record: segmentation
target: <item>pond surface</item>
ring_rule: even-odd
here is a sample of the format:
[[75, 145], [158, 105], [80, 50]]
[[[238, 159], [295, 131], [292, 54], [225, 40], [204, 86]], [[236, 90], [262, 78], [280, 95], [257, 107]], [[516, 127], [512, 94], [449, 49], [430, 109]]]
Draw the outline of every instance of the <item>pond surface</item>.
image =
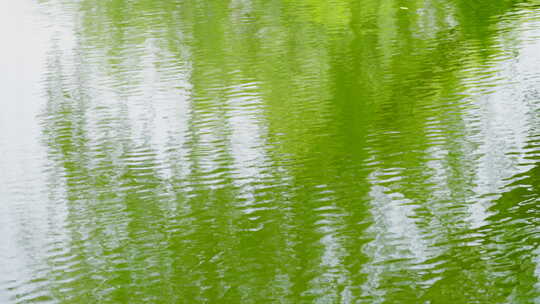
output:
[[540, 303], [540, 2], [515, 0], [406, 0], [201, 0], [166, 1], [140, 0], [19, 0], [0, 3], [0, 303]]

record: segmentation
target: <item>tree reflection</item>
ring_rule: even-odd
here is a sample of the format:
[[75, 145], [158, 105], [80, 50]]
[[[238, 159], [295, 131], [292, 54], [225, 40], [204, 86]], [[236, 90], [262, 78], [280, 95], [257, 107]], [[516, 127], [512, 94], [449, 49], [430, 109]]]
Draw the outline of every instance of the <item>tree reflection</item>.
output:
[[[498, 286], [499, 267], [487, 260], [513, 249], [488, 249], [499, 242], [493, 232], [515, 230], [504, 221], [534, 221], [529, 212], [534, 199], [537, 167], [514, 177], [517, 185], [531, 185], [527, 190], [508, 190], [488, 208], [497, 215], [486, 216], [487, 225], [475, 229], [468, 219], [479, 195], [475, 191], [480, 141], [474, 135], [485, 118], [473, 102], [489, 91], [489, 81], [498, 70], [489, 68], [503, 52], [499, 44], [498, 18], [514, 8], [515, 4], [504, 1], [463, 2], [401, 1], [174, 1], [118, 0], [99, 2], [84, 0], [60, 13], [72, 16], [76, 43], [69, 57], [59, 49], [52, 50], [47, 85], [47, 103], [43, 116], [44, 136], [51, 161], [51, 192], [65, 192], [70, 263], [61, 264], [58, 256], [49, 257], [51, 292], [62, 302], [257, 302], [265, 298], [285, 302], [346, 302], [354, 299], [385, 303], [429, 301], [436, 298], [501, 302], [512, 296]], [[520, 252], [535, 264], [532, 247]], [[534, 288], [530, 284], [515, 294], [527, 294]], [[514, 246], [517, 242], [510, 234], [504, 236]]]

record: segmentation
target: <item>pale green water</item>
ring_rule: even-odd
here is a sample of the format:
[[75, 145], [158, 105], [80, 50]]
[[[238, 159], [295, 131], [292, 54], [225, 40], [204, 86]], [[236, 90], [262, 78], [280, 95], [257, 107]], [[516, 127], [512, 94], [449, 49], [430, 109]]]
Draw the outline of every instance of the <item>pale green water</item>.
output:
[[2, 1], [0, 11], [0, 303], [536, 303], [540, 303], [540, 5], [538, 1], [464, 0], [331, 0], [152, 1], [148, 0]]

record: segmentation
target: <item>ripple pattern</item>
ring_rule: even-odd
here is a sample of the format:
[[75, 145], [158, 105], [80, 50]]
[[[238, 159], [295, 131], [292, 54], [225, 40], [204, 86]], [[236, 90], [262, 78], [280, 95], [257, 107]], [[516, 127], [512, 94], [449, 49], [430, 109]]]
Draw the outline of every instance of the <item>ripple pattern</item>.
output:
[[[539, 303], [540, 294], [540, 7], [532, 1], [406, 1], [290, 1], [286, 0], [176, 1], [123, 0], [70, 2], [51, 0], [36, 3], [24, 0], [8, 9], [0, 5], [0, 28], [8, 55], [0, 57], [1, 69], [14, 76], [0, 78], [0, 303]], [[6, 30], [16, 24], [18, 35]]]

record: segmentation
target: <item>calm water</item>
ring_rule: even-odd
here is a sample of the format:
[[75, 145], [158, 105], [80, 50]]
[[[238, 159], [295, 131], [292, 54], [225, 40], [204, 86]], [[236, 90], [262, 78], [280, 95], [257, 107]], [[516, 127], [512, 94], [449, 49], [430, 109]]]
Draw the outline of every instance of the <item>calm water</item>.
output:
[[0, 303], [506, 303], [540, 303], [540, 3], [536, 0], [422, 0], [206, 0], [79, 0], [1, 1], [0, 7]]

